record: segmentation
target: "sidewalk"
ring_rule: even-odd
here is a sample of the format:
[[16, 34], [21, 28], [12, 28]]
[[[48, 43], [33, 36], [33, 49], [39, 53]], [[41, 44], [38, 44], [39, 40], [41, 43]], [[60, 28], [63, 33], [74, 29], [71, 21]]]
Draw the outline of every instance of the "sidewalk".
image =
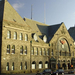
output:
[[28, 74], [25, 73], [23, 74], [0, 74], [3, 75], [35, 75], [37, 73], [26, 73]]

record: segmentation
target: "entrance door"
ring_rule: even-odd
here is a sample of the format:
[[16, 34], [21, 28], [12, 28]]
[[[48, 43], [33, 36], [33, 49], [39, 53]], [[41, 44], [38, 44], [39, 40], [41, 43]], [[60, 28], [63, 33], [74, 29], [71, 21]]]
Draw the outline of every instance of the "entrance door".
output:
[[66, 64], [64, 63], [63, 62], [62, 66], [64, 69], [65, 71], [66, 67]]
[[70, 63], [68, 63], [68, 69], [70, 69]]

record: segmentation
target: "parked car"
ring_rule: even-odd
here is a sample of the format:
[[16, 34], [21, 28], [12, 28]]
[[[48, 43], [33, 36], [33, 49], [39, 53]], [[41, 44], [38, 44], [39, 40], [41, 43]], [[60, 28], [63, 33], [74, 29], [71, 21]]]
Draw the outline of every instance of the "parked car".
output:
[[39, 72], [35, 75], [51, 75], [52, 73], [51, 69], [46, 69], [44, 70]]
[[53, 75], [64, 75], [64, 70], [63, 69], [60, 69], [56, 70], [56, 71], [51, 74]]
[[74, 74], [75, 73], [75, 69], [73, 70], [71, 70], [67, 73], [70, 74]]

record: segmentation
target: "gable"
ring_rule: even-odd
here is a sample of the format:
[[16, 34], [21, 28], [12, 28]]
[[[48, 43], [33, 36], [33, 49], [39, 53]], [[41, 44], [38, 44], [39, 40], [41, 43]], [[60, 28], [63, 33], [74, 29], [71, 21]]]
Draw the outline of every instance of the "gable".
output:
[[22, 26], [27, 27], [27, 29], [30, 28], [29, 25], [27, 25], [23, 19], [16, 11], [10, 4], [7, 0], [2, 0], [5, 1], [4, 4], [4, 9], [3, 16], [3, 20], [4, 20], [16, 23], [20, 24]]
[[50, 41], [51, 42], [56, 39], [60, 37], [64, 37], [71, 38], [68, 31], [67, 30], [67, 29], [64, 24], [65, 23], [62, 23], [53, 36]]

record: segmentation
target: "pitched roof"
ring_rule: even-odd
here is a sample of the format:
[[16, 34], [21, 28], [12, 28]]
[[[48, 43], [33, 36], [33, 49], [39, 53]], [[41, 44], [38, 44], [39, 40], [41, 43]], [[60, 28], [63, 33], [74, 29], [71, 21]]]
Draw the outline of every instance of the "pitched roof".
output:
[[[49, 25], [42, 23], [41, 23], [37, 21], [32, 20], [27, 18], [26, 19], [25, 17], [26, 21], [25, 20], [26, 24], [30, 26], [34, 32], [38, 34], [38, 35], [42, 35], [42, 33], [46, 31], [46, 27]], [[45, 27], [45, 28], [44, 29], [44, 27]]]
[[48, 42], [51, 40], [54, 35], [61, 25], [62, 23], [58, 24], [56, 24], [54, 25], [48, 26]]
[[53, 36], [58, 29], [61, 25], [62, 24], [56, 24], [54, 25], [50, 25], [48, 28], [48, 30], [49, 34], [47, 35], [52, 36]]
[[69, 33], [71, 37], [75, 40], [75, 27], [70, 27], [68, 30]]
[[24, 18], [27, 20], [25, 22], [31, 27], [35, 34], [36, 33], [42, 40], [43, 38], [43, 36], [46, 35], [48, 40], [47, 42], [49, 42], [57, 30], [58, 30], [62, 23], [49, 26], [49, 25], [35, 21], [27, 18]]
[[[10, 4], [7, 0], [3, 0], [1, 1], [0, 2], [0, 7], [2, 7], [0, 10], [2, 11], [0, 17], [1, 19], [13, 22], [17, 23], [25, 27], [27, 27], [28, 30], [29, 26], [27, 25], [23, 19], [16, 11]], [[1, 16], [2, 15], [4, 16]]]

